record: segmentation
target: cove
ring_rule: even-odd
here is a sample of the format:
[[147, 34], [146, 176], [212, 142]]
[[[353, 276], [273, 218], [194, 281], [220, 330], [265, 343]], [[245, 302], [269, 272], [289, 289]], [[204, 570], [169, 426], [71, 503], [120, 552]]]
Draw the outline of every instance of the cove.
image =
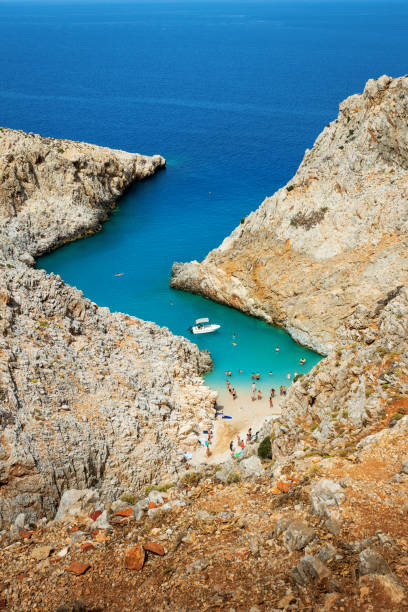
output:
[[[169, 328], [173, 333], [187, 337], [202, 349], [210, 350], [214, 363], [214, 370], [206, 376], [207, 383], [216, 390], [225, 388], [225, 370], [232, 370], [232, 382], [236, 388], [250, 388], [252, 371], [261, 373], [261, 384], [257, 386], [266, 394], [271, 387], [289, 383], [286, 373], [305, 373], [321, 359], [319, 355], [295, 343], [286, 332], [231, 308], [213, 302], [202, 297], [171, 289], [168, 285], [171, 266], [175, 256], [197, 249], [201, 226], [205, 226], [205, 218], [180, 210], [171, 225], [169, 211], [178, 210], [168, 202], [173, 183], [177, 183], [177, 163], [172, 163], [170, 167], [146, 182], [135, 185], [119, 202], [119, 206], [100, 232], [90, 237], [71, 243], [40, 259], [37, 265], [58, 274], [67, 282], [81, 289], [87, 297], [102, 306], [107, 306], [113, 311], [121, 311]], [[221, 329], [213, 334], [197, 336], [187, 330], [195, 319], [204, 315], [221, 325]], [[306, 364], [301, 366], [299, 360], [306, 357]]]
[[[406, 73], [406, 29], [408, 6], [404, 0], [377, 0], [374, 8], [364, 0], [322, 2], [311, 0], [236, 1], [110, 2], [18, 2], [0, 2], [0, 65], [3, 83], [0, 93], [1, 122], [9, 127], [141, 153], [164, 155], [168, 170], [130, 190], [100, 234], [69, 245], [38, 261], [38, 266], [59, 274], [96, 303], [168, 326], [174, 333], [188, 335], [187, 329], [196, 317], [208, 316], [223, 327], [218, 335], [196, 339], [200, 347], [211, 350], [216, 367], [207, 380], [213, 387], [223, 384], [225, 370], [266, 373], [272, 370], [274, 385], [285, 383], [287, 372], [301, 371], [298, 358], [306, 356], [306, 371], [321, 358], [296, 345], [285, 333], [237, 312], [192, 295], [170, 291], [168, 284], [172, 262], [201, 259], [269, 195], [292, 177], [304, 154], [327, 123], [337, 116], [339, 101], [363, 88], [367, 79], [386, 73], [394, 76]], [[236, 334], [237, 346], [232, 346], [232, 334]]]

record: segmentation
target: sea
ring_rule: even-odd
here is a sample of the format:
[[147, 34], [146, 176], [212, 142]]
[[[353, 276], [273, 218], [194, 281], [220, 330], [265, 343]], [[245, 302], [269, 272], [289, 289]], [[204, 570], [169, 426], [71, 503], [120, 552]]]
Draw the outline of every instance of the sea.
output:
[[[337, 116], [339, 101], [363, 89], [368, 78], [384, 75], [399, 76], [408, 72], [408, 2], [394, 0], [278, 0], [242, 2], [220, 0], [156, 1], [0, 1], [0, 124], [7, 127], [147, 154], [161, 154], [167, 159], [167, 170], [129, 189], [100, 233], [68, 245], [40, 259], [36, 266], [58, 274], [67, 282], [81, 289], [88, 298], [115, 311], [122, 311], [156, 323], [189, 338], [212, 353], [215, 368], [206, 380], [215, 390], [225, 386], [225, 370], [232, 370], [235, 386], [249, 386], [251, 373], [258, 372], [267, 387], [290, 383], [295, 373], [306, 373], [322, 356], [296, 344], [284, 331], [204, 298], [168, 288], [173, 261], [201, 260], [252, 211], [292, 177], [304, 155], [325, 125]], [[188, 329], [197, 317], [206, 317], [222, 326], [215, 334], [192, 336]]]

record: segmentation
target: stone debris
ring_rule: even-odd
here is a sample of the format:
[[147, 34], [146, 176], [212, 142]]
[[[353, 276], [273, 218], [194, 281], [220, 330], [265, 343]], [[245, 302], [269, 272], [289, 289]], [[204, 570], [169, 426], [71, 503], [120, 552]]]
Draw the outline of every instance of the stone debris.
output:
[[360, 553], [360, 557], [359, 570], [361, 576], [368, 574], [382, 574], [384, 575], [392, 573], [387, 563], [381, 554], [380, 554], [374, 550], [367, 548]]
[[162, 545], [156, 542], [149, 541], [144, 544], [143, 543], [143, 547], [146, 551], [154, 553], [160, 556], [164, 556], [165, 555], [165, 551]]
[[136, 545], [128, 549], [125, 554], [125, 563], [124, 561], [125, 568], [132, 570], [136, 570], [138, 571], [142, 569], [144, 564], [145, 558], [145, 552], [144, 548], [140, 545]]
[[330, 576], [330, 572], [321, 560], [311, 555], [305, 555], [299, 562], [292, 572], [292, 580], [300, 586], [306, 586], [311, 581], [320, 582]]
[[294, 521], [290, 522], [285, 531], [283, 540], [289, 551], [301, 550], [314, 539], [315, 535], [315, 531], [302, 521]]
[[36, 547], [30, 552], [30, 556], [37, 561], [41, 561], [47, 559], [50, 555], [53, 549], [51, 546], [42, 546]]
[[74, 574], [78, 576], [82, 575], [90, 569], [90, 564], [76, 561], [72, 561], [68, 567], [67, 566], [67, 571]]

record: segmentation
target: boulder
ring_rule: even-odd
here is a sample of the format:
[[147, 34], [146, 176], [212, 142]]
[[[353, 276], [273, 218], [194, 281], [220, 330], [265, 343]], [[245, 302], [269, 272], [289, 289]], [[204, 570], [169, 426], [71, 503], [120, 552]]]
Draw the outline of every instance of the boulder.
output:
[[294, 583], [300, 586], [306, 586], [309, 582], [314, 581], [320, 582], [326, 578], [330, 577], [330, 571], [321, 560], [311, 555], [306, 555], [299, 561], [298, 565], [293, 568], [291, 576]]
[[239, 464], [238, 468], [243, 478], [247, 478], [259, 476], [264, 474], [264, 469], [260, 460], [257, 456], [252, 456], [242, 460]]
[[[374, 600], [380, 598], [382, 603], [382, 610], [393, 610], [403, 602], [407, 595], [405, 588], [391, 576], [379, 574], [369, 574], [360, 578], [360, 587], [361, 591], [368, 589]], [[383, 600], [388, 600], [388, 604]]]
[[381, 554], [370, 548], [367, 548], [361, 552], [359, 558], [359, 567], [360, 577], [368, 574], [379, 574], [384, 575], [391, 574], [391, 571], [386, 561]]
[[341, 486], [332, 480], [322, 478], [313, 487], [310, 493], [311, 511], [314, 514], [323, 518], [330, 518], [330, 511], [341, 505], [345, 498], [344, 492]]
[[99, 500], [99, 495], [97, 491], [90, 489], [84, 489], [80, 490], [74, 489], [70, 489], [65, 491], [61, 499], [57, 513], [54, 520], [57, 521], [61, 521], [84, 514], [88, 514], [93, 510], [94, 506]]
[[315, 535], [315, 531], [302, 521], [292, 521], [288, 526], [285, 532], [284, 537], [284, 542], [287, 547], [289, 551], [301, 550], [314, 539]]

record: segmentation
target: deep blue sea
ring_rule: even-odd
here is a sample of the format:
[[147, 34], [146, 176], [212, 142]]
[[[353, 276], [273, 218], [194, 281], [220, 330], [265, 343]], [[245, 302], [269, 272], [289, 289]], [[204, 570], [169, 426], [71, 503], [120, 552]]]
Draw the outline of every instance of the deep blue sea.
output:
[[[187, 329], [196, 317], [207, 316], [223, 326], [217, 334], [195, 338], [201, 348], [211, 349], [216, 366], [208, 381], [216, 387], [223, 381], [225, 369], [243, 370], [242, 380], [248, 382], [251, 371], [273, 372], [273, 383], [282, 384], [288, 371], [305, 371], [319, 360], [319, 356], [295, 344], [285, 332], [194, 295], [168, 289], [172, 261], [200, 260], [268, 195], [287, 182], [325, 124], [337, 116], [339, 102], [351, 94], [362, 90], [367, 79], [386, 73], [396, 77], [408, 72], [408, 2], [388, 0], [230, 2], [220, 1], [153, 2], [121, 1], [41, 2], [0, 2], [0, 125], [147, 154], [161, 153], [167, 160], [167, 169], [152, 179], [129, 190], [100, 234], [67, 246], [40, 260], [38, 266], [57, 273], [99, 304], [168, 326], [174, 333], [188, 335]], [[307, 356], [307, 363], [302, 370], [298, 358]]]

